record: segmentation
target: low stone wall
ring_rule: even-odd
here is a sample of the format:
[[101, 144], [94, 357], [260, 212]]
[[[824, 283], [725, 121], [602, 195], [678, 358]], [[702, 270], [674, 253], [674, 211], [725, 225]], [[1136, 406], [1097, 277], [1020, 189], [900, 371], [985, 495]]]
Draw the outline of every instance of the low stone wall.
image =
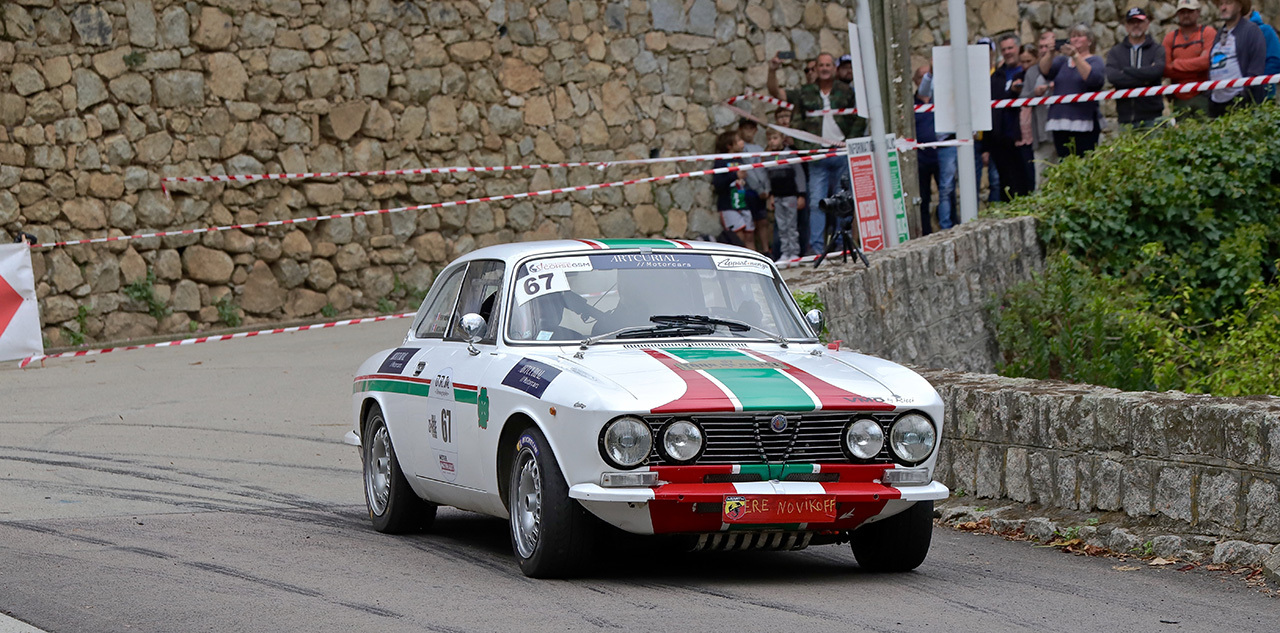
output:
[[987, 304], [1008, 288], [1043, 269], [1044, 260], [1032, 217], [998, 220], [980, 220], [868, 256], [874, 265], [868, 270], [861, 264], [825, 263], [817, 269], [805, 268], [788, 275], [792, 290], [816, 292], [825, 304], [831, 340], [841, 339], [849, 347], [911, 365], [994, 373], [999, 353], [989, 321]]
[[1178, 393], [1127, 392], [1101, 387], [937, 370], [921, 370], [941, 394], [947, 406], [946, 433], [936, 477], [953, 488], [981, 498], [1003, 498], [1081, 511], [1110, 511], [1196, 533], [1262, 542], [1280, 542], [1280, 397], [1222, 398]]

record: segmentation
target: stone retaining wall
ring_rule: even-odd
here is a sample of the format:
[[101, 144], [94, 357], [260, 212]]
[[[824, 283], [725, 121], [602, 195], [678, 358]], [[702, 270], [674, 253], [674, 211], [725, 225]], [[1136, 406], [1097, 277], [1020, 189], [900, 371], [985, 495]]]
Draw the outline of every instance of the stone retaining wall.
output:
[[946, 434], [936, 476], [954, 489], [981, 498], [999, 498], [1083, 511], [1110, 511], [1195, 533], [1267, 543], [1280, 542], [1280, 397], [1219, 398], [1178, 393], [1126, 392], [1092, 386], [925, 369], [922, 373], [935, 385], [947, 404]]
[[1032, 217], [1002, 220], [979, 220], [908, 243], [904, 246], [869, 255], [874, 266], [866, 270], [862, 264], [823, 263], [818, 269], [803, 268], [787, 274], [793, 290], [816, 292], [825, 305], [831, 340], [842, 339], [847, 346], [907, 364], [994, 373], [999, 354], [990, 324], [988, 304], [1012, 285], [1030, 279], [1033, 273], [1043, 270], [1044, 260]]
[[[19, 229], [35, 234], [41, 242], [258, 221], [439, 202], [668, 173], [676, 166], [535, 171], [482, 175], [180, 186], [170, 202], [159, 192], [159, 177], [208, 174], [396, 169], [448, 165], [493, 165], [671, 156], [712, 151], [714, 136], [737, 121], [734, 114], [716, 105], [750, 85], [763, 90], [767, 59], [784, 48], [810, 59], [821, 49], [842, 51], [853, 4], [807, 0], [407, 0], [110, 0], [6, 0], [0, 3], [0, 240], [9, 241]], [[48, 344], [108, 341], [223, 326], [243, 315], [249, 324], [387, 310], [412, 304], [446, 262], [479, 246], [521, 240], [567, 237], [689, 236], [720, 231], [707, 178], [510, 202], [330, 221], [304, 226], [163, 238], [41, 251], [33, 258]]]

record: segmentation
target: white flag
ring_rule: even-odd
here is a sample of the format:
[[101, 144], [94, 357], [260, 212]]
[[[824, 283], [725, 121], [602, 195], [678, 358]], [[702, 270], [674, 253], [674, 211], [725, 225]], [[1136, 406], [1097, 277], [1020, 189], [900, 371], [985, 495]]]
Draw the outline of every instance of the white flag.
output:
[[23, 243], [11, 244], [0, 244], [0, 361], [21, 359], [29, 356], [43, 354], [43, 343], [41, 334], [39, 311], [29, 247]]

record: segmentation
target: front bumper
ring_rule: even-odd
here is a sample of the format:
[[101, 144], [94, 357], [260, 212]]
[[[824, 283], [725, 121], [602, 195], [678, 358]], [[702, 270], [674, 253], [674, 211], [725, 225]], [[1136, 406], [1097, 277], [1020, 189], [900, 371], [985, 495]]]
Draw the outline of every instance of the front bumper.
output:
[[[655, 487], [605, 488], [595, 483], [576, 484], [570, 488], [569, 495], [602, 519], [625, 530], [638, 533], [701, 533], [734, 530], [797, 530], [842, 531], [855, 529], [864, 523], [893, 516], [917, 502], [946, 499], [950, 490], [937, 481], [915, 486], [889, 486], [879, 482], [887, 466], [881, 465], [825, 465], [652, 467], [659, 473], [660, 484]], [[740, 496], [785, 500], [789, 498], [817, 498], [835, 500], [834, 519], [820, 522], [786, 523], [726, 522], [723, 511], [726, 498]], [[724, 481], [750, 477], [752, 470], [761, 470], [761, 479], [754, 481]]]

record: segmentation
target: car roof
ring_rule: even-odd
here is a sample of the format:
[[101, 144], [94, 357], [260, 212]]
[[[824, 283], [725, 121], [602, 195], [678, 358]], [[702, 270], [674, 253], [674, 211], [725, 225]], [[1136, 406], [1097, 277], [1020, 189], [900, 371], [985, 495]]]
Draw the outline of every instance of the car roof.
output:
[[468, 253], [456, 259], [454, 263], [483, 259], [498, 260], [513, 263], [530, 256], [546, 254], [584, 254], [609, 250], [633, 250], [645, 248], [656, 250], [719, 252], [736, 255], [761, 257], [757, 252], [741, 247], [722, 243], [688, 240], [650, 239], [568, 239], [509, 243], [485, 247]]

